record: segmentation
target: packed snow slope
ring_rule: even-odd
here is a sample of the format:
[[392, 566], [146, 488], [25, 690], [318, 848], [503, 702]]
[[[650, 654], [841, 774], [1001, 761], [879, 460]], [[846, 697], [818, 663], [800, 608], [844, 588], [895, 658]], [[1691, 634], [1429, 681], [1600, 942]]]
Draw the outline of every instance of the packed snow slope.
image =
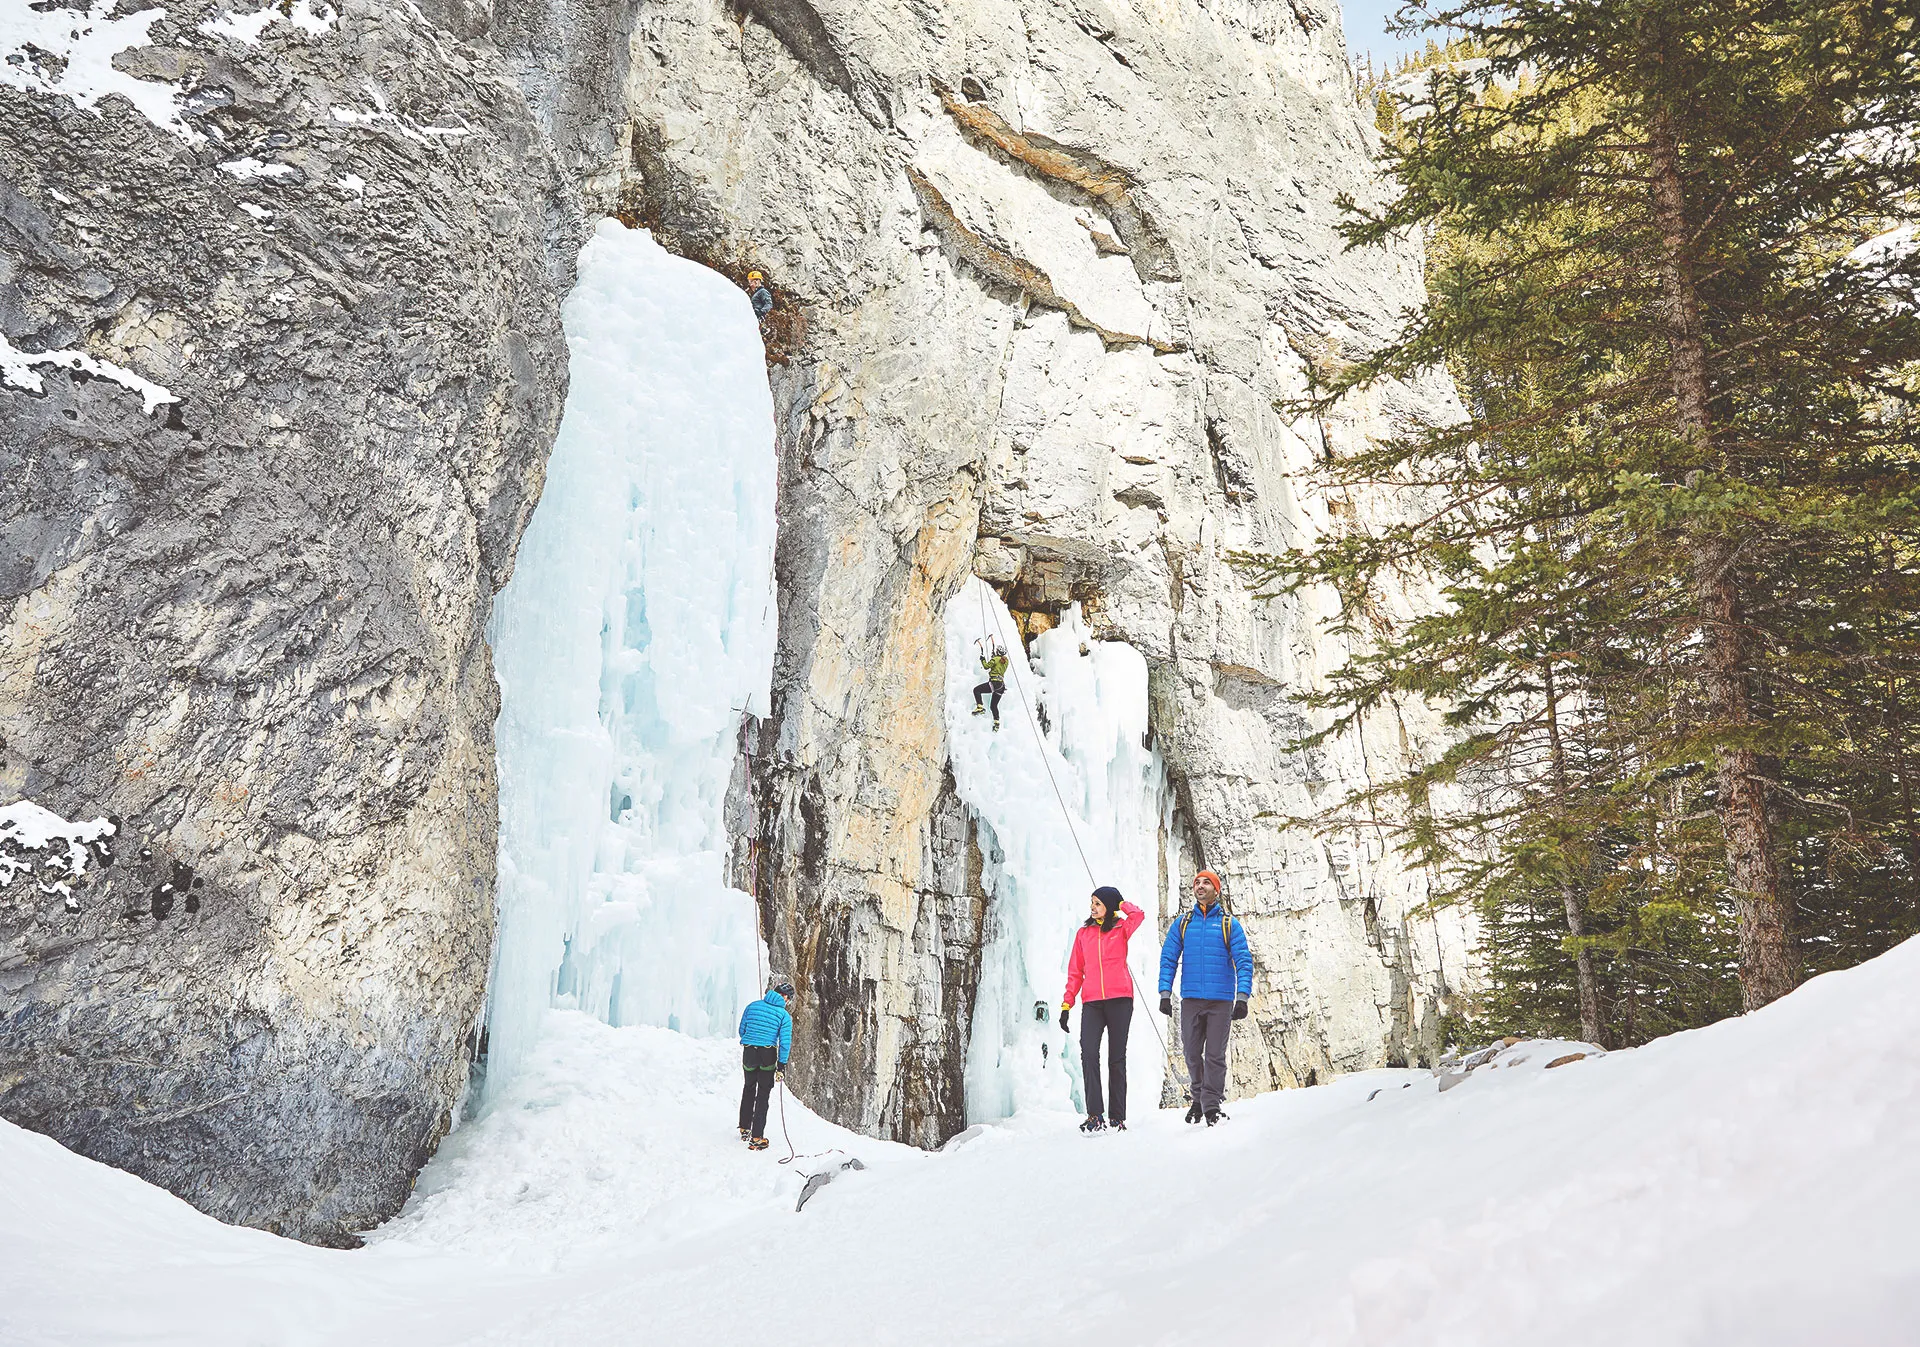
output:
[[1426, 1072], [1377, 1071], [1242, 1102], [1219, 1130], [1186, 1128], [1173, 1112], [1142, 1113], [1134, 1132], [1086, 1139], [1063, 1113], [1028, 1112], [929, 1155], [849, 1136], [787, 1101], [787, 1122], [800, 1149], [854, 1148], [870, 1169], [841, 1176], [796, 1214], [800, 1173], [840, 1157], [776, 1164], [783, 1147], [753, 1156], [732, 1141], [735, 1078], [729, 1046], [649, 1027], [616, 1028], [556, 1010], [513, 1094], [444, 1146], [406, 1211], [362, 1252], [327, 1251], [216, 1223], [150, 1185], [68, 1153], [46, 1138], [0, 1124], [0, 1342], [19, 1347], [73, 1343], [320, 1344], [836, 1343], [1263, 1343], [1467, 1345], [1842, 1344], [1883, 1347], [1916, 1342], [1920, 1247], [1911, 1230], [1920, 1187], [1920, 939], [1865, 966], [1817, 979], [1761, 1013], [1640, 1048], [1545, 1069], [1561, 1045], [1520, 1044], [1444, 1093]]

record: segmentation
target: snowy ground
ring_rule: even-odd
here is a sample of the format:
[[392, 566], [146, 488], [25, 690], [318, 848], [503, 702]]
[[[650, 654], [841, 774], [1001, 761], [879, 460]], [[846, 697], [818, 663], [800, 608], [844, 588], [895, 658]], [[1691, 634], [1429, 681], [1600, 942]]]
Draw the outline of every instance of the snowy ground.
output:
[[442, 1150], [405, 1213], [358, 1253], [318, 1250], [215, 1223], [158, 1190], [0, 1123], [0, 1342], [185, 1344], [710, 1343], [1403, 1343], [1434, 1347], [1828, 1343], [1880, 1347], [1920, 1342], [1920, 940], [1860, 969], [1819, 979], [1766, 1012], [1642, 1048], [1545, 1071], [1553, 1047], [1521, 1044], [1443, 1095], [1425, 1072], [1376, 1072], [1240, 1103], [1221, 1130], [1188, 1129], [1171, 1113], [1142, 1116], [1134, 1133], [1084, 1139], [1064, 1114], [1026, 1114], [931, 1156], [850, 1137], [789, 1103], [788, 1123], [801, 1150], [846, 1146], [872, 1167], [834, 1182], [796, 1215], [800, 1164], [747, 1153], [733, 1140], [734, 1048], [657, 1029], [611, 1027], [556, 1011], [526, 1076]]

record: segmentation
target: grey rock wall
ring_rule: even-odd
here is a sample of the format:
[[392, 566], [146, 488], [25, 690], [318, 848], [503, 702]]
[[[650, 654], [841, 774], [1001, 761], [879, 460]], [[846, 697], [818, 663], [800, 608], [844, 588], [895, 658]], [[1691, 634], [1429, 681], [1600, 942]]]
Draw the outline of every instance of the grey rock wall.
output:
[[[0, 1114], [169, 1188], [218, 1217], [335, 1244], [396, 1210], [459, 1100], [490, 953], [496, 815], [491, 732], [497, 699], [481, 629], [534, 499], [564, 392], [565, 364], [546, 244], [557, 179], [517, 83], [492, 49], [467, 43], [402, 6], [362, 0], [247, 11], [258, 32], [236, 34], [224, 3], [174, 2], [114, 59], [134, 93], [95, 101], [51, 45], [9, 54], [15, 78], [0, 84], [0, 331], [14, 351], [0, 399], [0, 802], [24, 796], [70, 818], [116, 817], [113, 865], [91, 868], [69, 905], [23, 881], [0, 891]], [[55, 352], [79, 353], [109, 377], [63, 369]], [[92, 21], [81, 5], [61, 13], [77, 30]], [[148, 405], [140, 379], [173, 399]]]

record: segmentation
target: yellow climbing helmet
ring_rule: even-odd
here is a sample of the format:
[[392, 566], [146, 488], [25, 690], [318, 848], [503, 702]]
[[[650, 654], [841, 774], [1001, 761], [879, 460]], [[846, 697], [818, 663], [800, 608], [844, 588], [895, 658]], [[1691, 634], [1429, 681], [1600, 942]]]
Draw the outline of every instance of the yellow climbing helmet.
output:
[[764, 281], [764, 276], [759, 270], [752, 270], [747, 273], [747, 282], [751, 284], [757, 281]]

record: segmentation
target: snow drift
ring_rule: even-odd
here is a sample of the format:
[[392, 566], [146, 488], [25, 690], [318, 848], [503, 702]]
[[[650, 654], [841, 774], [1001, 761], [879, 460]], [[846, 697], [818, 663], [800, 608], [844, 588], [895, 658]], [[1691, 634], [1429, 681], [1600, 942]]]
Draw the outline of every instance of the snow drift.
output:
[[1920, 939], [1859, 968], [1818, 978], [1761, 1013], [1548, 1071], [1546, 1052], [1512, 1051], [1443, 1094], [1426, 1072], [1376, 1071], [1239, 1103], [1219, 1130], [1186, 1128], [1171, 1111], [1138, 1113], [1134, 1132], [1086, 1139], [1070, 1114], [1033, 1111], [928, 1156], [846, 1136], [787, 1101], [798, 1149], [853, 1148], [872, 1168], [836, 1182], [795, 1215], [803, 1162], [783, 1168], [730, 1142], [736, 1087], [729, 1046], [552, 1011], [550, 1063], [428, 1171], [413, 1205], [371, 1249], [341, 1254], [221, 1225], [141, 1181], [73, 1156], [45, 1138], [0, 1124], [0, 1340], [8, 1343], [395, 1344], [757, 1341], [773, 1331], [782, 1343], [1168, 1343], [1212, 1340], [1423, 1347], [1668, 1347], [1911, 1344], [1920, 1292], [1920, 1244], [1910, 1234], [1920, 1190]]

